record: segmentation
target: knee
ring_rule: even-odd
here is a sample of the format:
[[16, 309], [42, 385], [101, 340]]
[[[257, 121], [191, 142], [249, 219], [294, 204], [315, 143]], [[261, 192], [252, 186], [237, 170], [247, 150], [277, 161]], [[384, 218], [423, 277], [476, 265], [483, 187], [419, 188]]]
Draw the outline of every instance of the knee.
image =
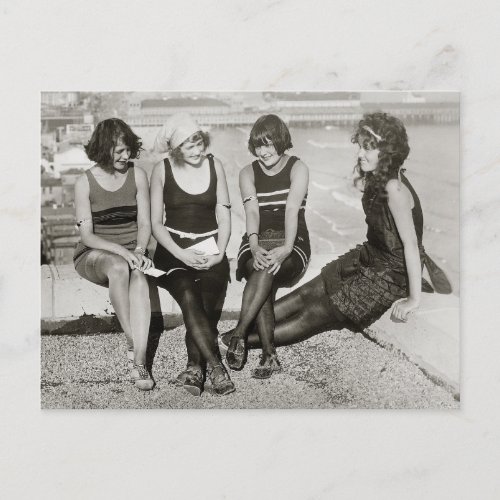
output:
[[313, 304], [316, 304], [323, 301], [324, 299], [328, 297], [326, 291], [324, 287], [324, 283], [320, 274], [297, 289], [304, 301], [305, 302], [309, 302]]
[[149, 288], [146, 276], [140, 271], [138, 270], [133, 270], [130, 274], [130, 278], [131, 282], [134, 286], [140, 288], [142, 292], [143, 291], [149, 290]]
[[107, 270], [108, 278], [117, 280], [118, 279], [129, 279], [129, 268], [128, 264], [125, 259], [119, 256], [111, 256], [109, 264]]

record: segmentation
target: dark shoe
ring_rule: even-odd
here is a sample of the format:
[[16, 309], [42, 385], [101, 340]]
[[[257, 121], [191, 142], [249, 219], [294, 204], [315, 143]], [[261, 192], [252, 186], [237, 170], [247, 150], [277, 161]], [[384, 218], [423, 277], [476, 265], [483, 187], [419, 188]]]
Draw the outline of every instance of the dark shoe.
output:
[[154, 386], [154, 382], [151, 376], [148, 371], [144, 365], [134, 365], [134, 366], [131, 372], [131, 375], [135, 385], [138, 389], [146, 391], [151, 390]]
[[183, 388], [187, 391], [194, 396], [200, 396], [203, 390], [203, 374], [201, 369], [197, 369], [193, 367], [192, 371], [188, 371], [187, 375], [183, 384]]
[[185, 389], [190, 393], [195, 396], [200, 396], [203, 390], [203, 374], [201, 368], [197, 366], [188, 365], [184, 371], [180, 372], [174, 381], [174, 384]]
[[213, 393], [220, 396], [229, 394], [235, 391], [234, 383], [230, 380], [229, 376], [223, 364], [221, 363], [216, 365], [207, 367], [207, 373], [210, 380], [212, 384], [212, 389]]
[[251, 375], [253, 378], [260, 379], [266, 379], [271, 377], [273, 373], [278, 373], [282, 371], [282, 368], [276, 353], [267, 356], [261, 355], [260, 363], [256, 368], [252, 370]]
[[230, 342], [228, 350], [226, 354], [226, 360], [230, 368], [234, 370], [241, 370], [245, 364], [247, 353], [246, 344], [246, 340], [240, 337], [232, 336]]

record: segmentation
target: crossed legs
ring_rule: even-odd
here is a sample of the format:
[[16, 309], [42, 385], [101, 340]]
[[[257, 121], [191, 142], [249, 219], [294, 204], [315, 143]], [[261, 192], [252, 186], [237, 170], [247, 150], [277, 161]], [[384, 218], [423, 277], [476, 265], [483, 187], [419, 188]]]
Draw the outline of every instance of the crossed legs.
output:
[[227, 285], [220, 280], [204, 280], [208, 275], [203, 278], [198, 278], [190, 272], [185, 270], [176, 270], [174, 276], [170, 275], [158, 282], [159, 286], [164, 286], [178, 303], [182, 312], [186, 330], [186, 345], [188, 356], [188, 368], [177, 377], [177, 381], [193, 395], [199, 396], [203, 388], [203, 373], [206, 364], [208, 378], [212, 381], [212, 388], [215, 394], [224, 395], [234, 391], [234, 386], [221, 362], [217, 342], [217, 325], [220, 315]]
[[220, 318], [227, 287], [227, 276], [221, 271], [220, 276], [209, 275], [197, 277], [187, 270], [176, 270], [165, 278], [158, 280], [158, 285], [167, 289], [180, 306], [183, 316], [186, 329], [186, 336], [185, 340], [188, 357], [188, 366], [203, 368], [204, 363], [216, 364], [220, 362], [217, 344], [217, 324]]
[[261, 344], [264, 356], [274, 353], [273, 339], [274, 321], [273, 300], [275, 293], [273, 286], [275, 276], [267, 272], [267, 270], [257, 270], [253, 269], [253, 259], [249, 259], [246, 264], [247, 277], [247, 282], [243, 292], [240, 317], [237, 325], [233, 333], [233, 338], [246, 339], [249, 330], [254, 322], [258, 329]]
[[[274, 307], [275, 322], [274, 335], [274, 345], [279, 346], [297, 343], [329, 329], [341, 329], [344, 325], [344, 320], [339, 313], [335, 315], [332, 310], [328, 297], [325, 292], [322, 277], [318, 276], [275, 302]], [[247, 340], [249, 348], [261, 348], [261, 341], [257, 332], [251, 332]]]

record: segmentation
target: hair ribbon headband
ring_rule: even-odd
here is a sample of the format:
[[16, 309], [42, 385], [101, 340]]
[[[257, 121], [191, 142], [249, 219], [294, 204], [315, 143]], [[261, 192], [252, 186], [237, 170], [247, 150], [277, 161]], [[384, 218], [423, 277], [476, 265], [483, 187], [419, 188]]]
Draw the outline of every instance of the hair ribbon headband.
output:
[[379, 142], [383, 140], [381, 136], [375, 133], [369, 126], [365, 125], [361, 127], [368, 132], [379, 141]]

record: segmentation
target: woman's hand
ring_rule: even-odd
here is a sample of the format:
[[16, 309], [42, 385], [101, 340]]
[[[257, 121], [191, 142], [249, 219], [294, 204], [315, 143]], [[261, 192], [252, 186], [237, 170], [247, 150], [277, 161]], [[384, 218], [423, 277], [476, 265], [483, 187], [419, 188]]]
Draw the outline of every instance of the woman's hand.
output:
[[126, 260], [131, 270], [138, 269], [139, 269], [140, 266], [142, 262], [137, 254], [123, 247], [122, 246], [118, 254]]
[[270, 267], [267, 273], [271, 273], [276, 275], [280, 268], [283, 261], [291, 254], [291, 250], [284, 246], [279, 246], [269, 251], [268, 255], [268, 259]]
[[250, 249], [252, 253], [253, 259], [254, 259], [253, 266], [255, 270], [263, 270], [269, 267], [268, 254], [269, 252], [260, 246], [258, 245], [250, 245]]
[[146, 256], [140, 251], [135, 251], [132, 253], [137, 256], [139, 263], [140, 264], [136, 267], [139, 271], [143, 272], [151, 268], [152, 267], [154, 267], [151, 259]]
[[197, 250], [183, 249], [178, 257], [184, 264], [195, 269], [202, 269], [207, 262], [207, 258], [203, 252]]
[[397, 320], [405, 322], [408, 320], [409, 315], [418, 309], [419, 305], [418, 301], [409, 297], [395, 303], [392, 310], [392, 317]]
[[198, 268], [200, 269], [207, 270], [214, 266], [214, 265], [219, 264], [222, 260], [224, 255], [222, 254], [215, 254], [217, 255], [212, 255], [206, 256], [206, 263], [203, 265]]

